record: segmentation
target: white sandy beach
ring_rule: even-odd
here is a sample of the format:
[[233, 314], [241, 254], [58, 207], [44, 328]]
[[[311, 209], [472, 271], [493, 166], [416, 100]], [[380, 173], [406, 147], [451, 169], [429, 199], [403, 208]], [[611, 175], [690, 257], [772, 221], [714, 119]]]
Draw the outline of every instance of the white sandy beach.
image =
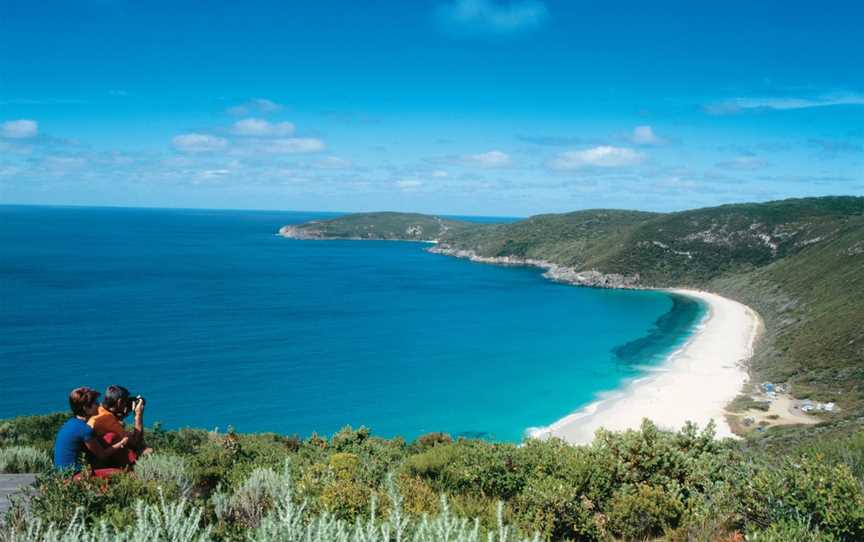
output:
[[639, 427], [643, 418], [648, 418], [662, 428], [679, 429], [689, 420], [703, 427], [711, 420], [716, 421], [718, 438], [733, 436], [724, 416], [724, 407], [740, 393], [748, 378], [745, 364], [751, 355], [761, 326], [761, 321], [757, 313], [741, 303], [710, 293], [691, 290], [676, 289], [669, 291], [703, 300], [710, 307], [698, 330], [688, 342], [655, 371], [628, 384], [623, 390], [570, 415], [550, 426], [534, 433], [536, 438], [558, 437], [575, 444], [589, 443], [597, 429], [621, 430]]

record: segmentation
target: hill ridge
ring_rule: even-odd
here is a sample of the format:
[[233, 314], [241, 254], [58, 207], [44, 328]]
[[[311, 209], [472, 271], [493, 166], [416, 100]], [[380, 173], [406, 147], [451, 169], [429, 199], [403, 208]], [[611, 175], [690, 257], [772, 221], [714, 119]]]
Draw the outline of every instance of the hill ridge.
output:
[[[797, 397], [838, 403], [839, 412], [824, 416], [826, 423], [813, 434], [864, 423], [864, 315], [858, 308], [864, 305], [864, 196], [829, 196], [817, 198], [798, 198], [760, 203], [739, 203], [666, 213], [608, 209], [581, 210], [568, 213], [535, 215], [512, 223], [481, 224], [414, 213], [357, 213], [329, 220], [283, 227], [282, 236], [306, 239], [379, 239], [435, 242], [432, 252], [501, 265], [534, 265], [545, 269], [546, 277], [583, 286], [621, 288], [668, 287], [700, 288], [723, 295], [757, 309], [766, 322], [766, 333], [751, 361], [751, 375], [755, 382], [766, 380], [790, 382]], [[793, 428], [769, 432], [762, 438], [768, 442], [800, 437]]]

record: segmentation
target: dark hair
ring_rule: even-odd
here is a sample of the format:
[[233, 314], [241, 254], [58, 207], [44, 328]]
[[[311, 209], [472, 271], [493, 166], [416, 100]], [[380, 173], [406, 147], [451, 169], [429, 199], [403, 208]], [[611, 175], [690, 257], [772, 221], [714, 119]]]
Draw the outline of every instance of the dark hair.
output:
[[86, 408], [95, 403], [101, 393], [88, 387], [80, 387], [71, 391], [69, 395], [69, 402], [72, 412], [77, 416], [87, 416]]
[[107, 387], [103, 397], [102, 406], [107, 409], [113, 411], [121, 407], [128, 399], [130, 394], [129, 390], [122, 386], [116, 385], [112, 385]]

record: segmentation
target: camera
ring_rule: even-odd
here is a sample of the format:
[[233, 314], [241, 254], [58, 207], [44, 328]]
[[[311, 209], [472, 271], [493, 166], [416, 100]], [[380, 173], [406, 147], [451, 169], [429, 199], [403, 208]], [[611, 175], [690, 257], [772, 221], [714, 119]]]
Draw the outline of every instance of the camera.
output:
[[134, 407], [139, 400], [142, 404], [142, 405], [146, 405], [146, 401], [144, 397], [142, 395], [138, 395], [131, 398], [131, 405]]

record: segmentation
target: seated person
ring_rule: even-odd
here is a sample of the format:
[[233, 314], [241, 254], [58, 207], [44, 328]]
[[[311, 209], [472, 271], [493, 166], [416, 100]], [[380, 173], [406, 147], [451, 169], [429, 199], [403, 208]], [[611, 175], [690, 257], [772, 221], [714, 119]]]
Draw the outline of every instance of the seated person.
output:
[[[100, 460], [105, 460], [123, 451], [128, 439], [122, 438], [107, 448], [102, 446], [91, 428], [86, 422], [91, 416], [96, 414], [97, 410], [99, 392], [85, 387], [73, 389], [69, 396], [69, 402], [73, 415], [60, 429], [55, 440], [54, 459], [54, 466], [56, 470], [64, 471], [79, 474], [83, 466], [79, 458], [85, 450]], [[95, 472], [96, 476], [110, 475], [107, 468], [105, 472]]]
[[[102, 403], [96, 415], [89, 419], [88, 424], [105, 446], [111, 446], [115, 443], [124, 439], [128, 442], [127, 453], [113, 456], [101, 464], [107, 467], [122, 467], [134, 464], [137, 460], [138, 456], [149, 451], [144, 442], [143, 420], [144, 404], [144, 399], [133, 400], [125, 386], [113, 385], [107, 388], [103, 397]], [[134, 427], [133, 431], [127, 431], [122, 422], [129, 414], [134, 411]]]

